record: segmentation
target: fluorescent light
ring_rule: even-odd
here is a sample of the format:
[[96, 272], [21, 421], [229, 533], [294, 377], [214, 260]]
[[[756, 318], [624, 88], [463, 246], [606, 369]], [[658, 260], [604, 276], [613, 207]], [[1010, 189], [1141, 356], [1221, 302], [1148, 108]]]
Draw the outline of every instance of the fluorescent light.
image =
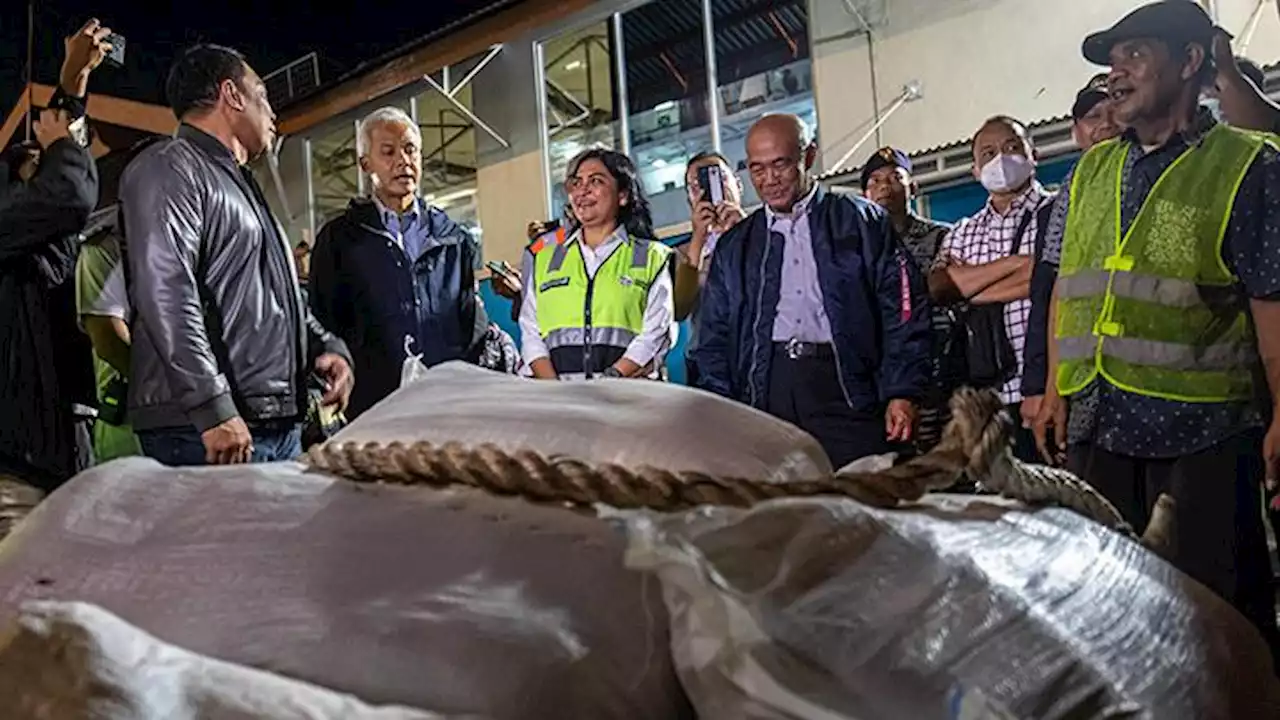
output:
[[438, 196], [433, 194], [424, 196], [423, 199], [427, 204], [444, 205], [457, 200], [477, 194], [477, 189], [470, 188], [444, 194]]
[[656, 158], [652, 163], [653, 168], [663, 168], [667, 166], [668, 162], [661, 158]]
[[584, 65], [581, 60], [573, 60], [565, 65], [564, 68], [567, 71], [573, 71], [580, 68]]
[[654, 110], [659, 112], [671, 109], [676, 106], [676, 102], [671, 100], [660, 103], [654, 107]]

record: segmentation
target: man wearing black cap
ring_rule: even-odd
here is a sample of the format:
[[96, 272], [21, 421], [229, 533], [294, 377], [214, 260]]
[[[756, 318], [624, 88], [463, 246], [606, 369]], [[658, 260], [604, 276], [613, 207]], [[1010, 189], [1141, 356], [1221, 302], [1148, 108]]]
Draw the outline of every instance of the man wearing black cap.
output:
[[[917, 195], [918, 187], [912, 177], [912, 164], [906, 152], [886, 146], [870, 157], [861, 170], [861, 186], [866, 197], [887, 211], [894, 227], [922, 274], [928, 273], [932, 267], [942, 240], [951, 229], [951, 225], [926, 219], [912, 212], [910, 205]], [[948, 355], [947, 344], [953, 325], [952, 316], [945, 306], [936, 305], [930, 308], [935, 347], [933, 372], [936, 385], [933, 396], [921, 399], [915, 448], [919, 453], [928, 452], [940, 439], [942, 430], [949, 417], [947, 403], [957, 380], [953, 369], [944, 362]]]
[[[1021, 408], [1024, 424], [1032, 425], [1041, 409], [1047, 375], [1047, 343], [1049, 306], [1057, 273], [1057, 265], [1038, 260], [1032, 274], [1031, 289], [1032, 304], [1028, 324], [1022, 386], [1024, 399]], [[1105, 72], [1094, 76], [1086, 86], [1079, 91], [1072, 107], [1072, 138], [1081, 151], [1086, 151], [1100, 142], [1116, 137], [1120, 132], [1109, 106]], [[1058, 195], [1049, 210], [1044, 232], [1037, 243], [1036, 258], [1041, 258], [1045, 244], [1051, 241], [1060, 245], [1067, 218], [1067, 200], [1069, 193], [1063, 192]], [[1057, 463], [1061, 459], [1055, 451], [1045, 459]], [[1064, 188], [1071, 185], [1071, 172], [1063, 181]]]
[[1068, 221], [1061, 245], [1046, 245], [1044, 260], [1060, 265], [1051, 311], [1050, 382], [1035, 428], [1040, 441], [1063, 396], [1071, 397], [1068, 465], [1117, 505], [1125, 518], [1141, 532], [1158, 493], [1169, 493], [1177, 503], [1172, 562], [1234, 604], [1260, 628], [1276, 649], [1274, 599], [1259, 507], [1259, 479], [1274, 479], [1280, 455], [1280, 426], [1270, 418], [1280, 384], [1280, 155], [1263, 137], [1221, 125], [1199, 103], [1201, 92], [1216, 77], [1209, 53], [1217, 30], [1200, 6], [1186, 0], [1166, 0], [1139, 8], [1112, 28], [1087, 37], [1082, 48], [1086, 60], [1111, 67], [1108, 81], [1111, 109], [1125, 130], [1120, 138], [1094, 146], [1078, 163], [1069, 191]]

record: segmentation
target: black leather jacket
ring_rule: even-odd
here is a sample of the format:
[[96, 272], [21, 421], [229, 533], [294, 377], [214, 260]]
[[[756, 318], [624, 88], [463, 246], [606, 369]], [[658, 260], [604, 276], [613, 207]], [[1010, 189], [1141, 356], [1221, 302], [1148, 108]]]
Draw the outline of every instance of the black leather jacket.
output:
[[143, 150], [126, 168], [120, 186], [130, 299], [134, 310], [129, 407], [131, 424], [138, 430], [193, 426], [201, 432], [240, 414], [247, 421], [301, 420], [306, 408], [306, 381], [316, 356], [329, 351], [351, 360], [345, 344], [317, 323], [301, 298], [291, 251], [254, 178], [217, 139], [184, 124], [175, 138], [160, 141]]

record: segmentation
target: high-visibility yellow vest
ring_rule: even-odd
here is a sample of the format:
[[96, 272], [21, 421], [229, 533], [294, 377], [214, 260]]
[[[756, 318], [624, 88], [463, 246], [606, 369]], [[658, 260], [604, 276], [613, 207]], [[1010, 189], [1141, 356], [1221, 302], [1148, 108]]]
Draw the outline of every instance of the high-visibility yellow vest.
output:
[[535, 287], [539, 334], [549, 351], [551, 363], [559, 374], [598, 374], [621, 358], [631, 341], [641, 333], [650, 288], [662, 272], [667, 272], [672, 250], [659, 242], [627, 236], [592, 277], [588, 275], [577, 236], [535, 249]]
[[1126, 234], [1120, 231], [1121, 184], [1128, 144], [1117, 139], [1094, 146], [1079, 162], [1073, 180], [1057, 292], [1058, 392], [1067, 396], [1086, 388], [1099, 374], [1116, 387], [1140, 395], [1192, 402], [1218, 402], [1251, 398], [1258, 356], [1247, 302], [1236, 289], [1237, 279], [1222, 259], [1222, 245], [1234, 198], [1249, 166], [1267, 141], [1264, 136], [1218, 125], [1174, 161], [1156, 183]]

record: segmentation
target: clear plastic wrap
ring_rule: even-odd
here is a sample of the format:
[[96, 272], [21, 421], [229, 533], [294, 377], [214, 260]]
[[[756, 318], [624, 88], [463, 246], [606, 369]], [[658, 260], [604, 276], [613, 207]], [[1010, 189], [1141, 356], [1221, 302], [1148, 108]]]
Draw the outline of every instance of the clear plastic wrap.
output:
[[95, 606], [79, 603], [30, 602], [0, 641], [0, 695], [3, 699], [4, 717], [49, 720], [337, 720], [447, 720], [441, 715], [409, 708], [371, 707], [353, 697], [264, 671], [197, 655], [167, 644]]
[[1000, 499], [933, 496], [917, 507], [886, 512], [843, 500], [782, 500], [744, 510], [709, 508], [677, 515], [622, 513], [629, 530], [628, 564], [660, 577], [672, 622], [672, 651], [682, 680], [702, 719], [921, 720], [1147, 718], [1158, 720], [1271, 720], [1280, 717], [1280, 693], [1265, 644], [1250, 624], [1224, 602], [1134, 542], [1065, 510], [1023, 511]]
[[475, 493], [353, 484], [311, 473], [294, 464], [173, 469], [139, 457], [116, 461], [83, 473], [45, 500], [0, 547], [0, 624], [13, 617], [28, 600], [78, 601], [97, 605], [157, 638], [195, 653], [272, 672], [358, 697], [365, 703], [420, 708], [450, 716], [478, 716], [500, 720], [592, 720], [689, 717], [689, 706], [671, 665], [665, 613], [657, 581], [623, 567], [625, 537], [601, 520], [566, 510]]

